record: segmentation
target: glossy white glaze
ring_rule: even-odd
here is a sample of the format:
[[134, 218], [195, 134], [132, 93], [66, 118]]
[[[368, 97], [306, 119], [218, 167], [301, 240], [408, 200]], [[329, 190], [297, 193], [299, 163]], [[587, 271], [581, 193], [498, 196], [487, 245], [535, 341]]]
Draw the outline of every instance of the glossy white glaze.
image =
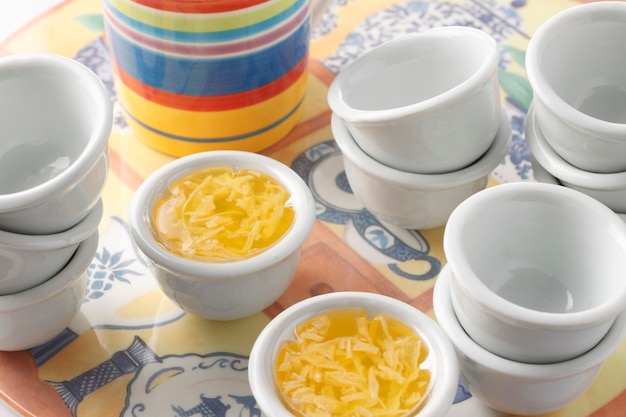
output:
[[500, 412], [518, 415], [536, 415], [546, 413], [563, 407], [573, 401], [591, 385], [606, 359], [618, 348], [626, 334], [626, 313], [622, 312], [611, 327], [605, 338], [592, 349], [578, 357], [567, 361], [548, 364], [530, 364], [508, 360], [492, 353], [482, 347], [469, 337], [457, 319], [452, 303], [450, 286], [452, 278], [450, 270], [446, 265], [440, 274], [434, 288], [433, 301], [434, 309], [437, 320], [455, 346], [459, 363], [461, 380], [474, 396]]
[[50, 340], [64, 330], [77, 314], [83, 302], [85, 289], [88, 280], [87, 269], [93, 259], [97, 249], [99, 239], [99, 235], [97, 231], [79, 245], [75, 254], [67, 265], [57, 274], [42, 284], [21, 292], [9, 295], [0, 296], [0, 315], [2, 319], [0, 326], [0, 350], [12, 351], [28, 349], [42, 344]]
[[329, 88], [328, 101], [331, 109], [343, 120], [358, 144], [369, 156], [392, 168], [409, 172], [428, 174], [444, 173], [459, 170], [479, 159], [492, 143], [500, 124], [500, 101], [497, 71], [498, 52], [495, 40], [481, 30], [465, 27], [444, 27], [410, 35], [382, 44], [354, 61], [340, 71]]
[[452, 299], [459, 320], [469, 335], [484, 348], [503, 357], [523, 362], [544, 363], [566, 360], [586, 352], [602, 339], [616, 317], [626, 309], [626, 281], [623, 276], [626, 265], [626, 225], [614, 212], [594, 199], [582, 193], [559, 185], [525, 182], [496, 185], [469, 197], [452, 212], [444, 232], [443, 245], [453, 282]]
[[[131, 203], [130, 222], [134, 241], [149, 259], [151, 270], [165, 294], [175, 303], [185, 310], [199, 316], [216, 320], [228, 320], [245, 317], [261, 311], [278, 299], [292, 281], [299, 259], [302, 245], [311, 232], [316, 217], [313, 196], [305, 183], [291, 168], [278, 161], [260, 154], [241, 151], [210, 151], [191, 155], [174, 160], [154, 172], [144, 181], [135, 194]], [[226, 167], [255, 169], [265, 173], [281, 182], [290, 193], [295, 215], [292, 226], [281, 239], [262, 252], [251, 257], [230, 262], [209, 262], [182, 258], [166, 250], [155, 240], [151, 223], [153, 208], [170, 182], [193, 171], [209, 167]]]
[[623, 110], [626, 105], [626, 80], [619, 68], [626, 67], [626, 48], [622, 39], [626, 38], [626, 3], [616, 2], [599, 2], [573, 7], [559, 13], [543, 23], [531, 38], [526, 53], [526, 67], [528, 78], [534, 92], [534, 103], [536, 118], [550, 146], [569, 163], [583, 170], [604, 173], [626, 171], [626, 114]]
[[50, 234], [65, 230], [75, 225], [95, 206], [102, 192], [108, 173], [108, 140], [112, 124], [112, 105], [109, 95], [99, 78], [88, 68], [72, 59], [50, 54], [15, 54], [0, 59], [0, 128], [2, 135], [0, 146], [0, 228], [11, 232], [30, 234]]
[[333, 115], [331, 123], [335, 139], [342, 152], [346, 174], [353, 193], [368, 210], [381, 221], [403, 228], [414, 229], [427, 229], [443, 226], [454, 208], [467, 197], [485, 188], [490, 174], [506, 155], [510, 145], [511, 128], [507, 117], [503, 112], [500, 117], [500, 128], [489, 150], [475, 163], [458, 171], [442, 174], [420, 174], [401, 171], [386, 166], [368, 156], [357, 144], [344, 123], [337, 115]]
[[[525, 137], [533, 159], [533, 168], [538, 167], [536, 174], [541, 178], [547, 180], [545, 173], [557, 179], [563, 185], [584, 193], [596, 199], [615, 211], [622, 213], [626, 212], [626, 171], [611, 173], [599, 173], [586, 171], [578, 168], [566, 161], [549, 145], [538, 124], [535, 115], [534, 106], [530, 107], [525, 128]], [[542, 178], [542, 170], [545, 172]]]
[[101, 199], [84, 219], [71, 228], [62, 232], [48, 235], [26, 235], [12, 233], [0, 230], [0, 295], [14, 294], [26, 290], [42, 283], [55, 275], [64, 268], [73, 256], [80, 244], [96, 232], [103, 215], [103, 204]]

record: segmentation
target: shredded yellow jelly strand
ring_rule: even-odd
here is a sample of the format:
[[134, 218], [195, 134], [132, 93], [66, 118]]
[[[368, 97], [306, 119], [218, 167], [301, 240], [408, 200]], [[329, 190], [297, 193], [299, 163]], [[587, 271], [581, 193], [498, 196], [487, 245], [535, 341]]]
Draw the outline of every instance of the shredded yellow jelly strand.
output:
[[273, 178], [261, 172], [245, 169], [237, 171], [222, 167], [199, 170], [173, 183], [169, 188], [169, 194], [156, 204], [154, 215], [154, 222], [158, 239], [166, 248], [181, 256], [228, 260], [254, 254], [276, 242], [290, 227], [294, 217], [293, 207], [286, 205], [290, 196], [287, 190]]
[[406, 325], [391, 317], [378, 315], [369, 321], [364, 311], [357, 309], [340, 309], [313, 318], [296, 329], [296, 341], [286, 342], [280, 349], [275, 370], [278, 387], [290, 408], [298, 414], [309, 417], [402, 416], [418, 405], [424, 396], [430, 383], [430, 371], [419, 368], [427, 354], [427, 350], [416, 333]]

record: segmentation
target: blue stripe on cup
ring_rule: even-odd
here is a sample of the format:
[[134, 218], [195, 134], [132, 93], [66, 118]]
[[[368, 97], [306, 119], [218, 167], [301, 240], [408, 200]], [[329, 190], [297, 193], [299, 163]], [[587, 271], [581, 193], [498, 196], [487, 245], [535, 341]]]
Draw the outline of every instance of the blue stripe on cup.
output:
[[248, 54], [217, 59], [187, 58], [171, 54], [165, 54], [149, 48], [145, 48], [133, 43], [110, 26], [106, 25], [108, 38], [115, 60], [122, 69], [138, 80], [153, 87], [174, 93], [201, 96], [223, 95], [252, 90], [280, 78], [296, 65], [306, 54], [308, 50], [310, 24], [307, 18], [300, 27], [283, 39], [267, 47]]

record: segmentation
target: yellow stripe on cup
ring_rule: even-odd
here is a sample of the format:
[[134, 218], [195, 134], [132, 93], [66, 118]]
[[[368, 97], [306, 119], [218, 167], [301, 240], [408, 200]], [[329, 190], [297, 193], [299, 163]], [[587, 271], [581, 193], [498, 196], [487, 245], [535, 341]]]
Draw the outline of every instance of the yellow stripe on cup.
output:
[[271, 0], [256, 7], [230, 12], [210, 14], [195, 14], [190, 16], [184, 14], [151, 9], [128, 0], [105, 0], [112, 6], [120, 12], [136, 21], [148, 25], [167, 30], [190, 32], [218, 32], [246, 27], [266, 20], [284, 11], [294, 4], [298, 0]]
[[149, 100], [139, 95], [122, 83], [119, 78], [115, 77], [115, 87], [121, 104], [135, 119], [156, 130], [190, 138], [223, 138], [239, 136], [265, 128], [270, 123], [283, 117], [301, 101], [306, 91], [307, 79], [306, 70], [295, 82], [284, 91], [264, 101], [253, 105], [231, 110], [215, 111], [191, 111], [178, 109], [162, 105]]
[[244, 139], [222, 142], [201, 142], [185, 141], [161, 135], [136, 122], [132, 117], [127, 117], [126, 119], [135, 137], [157, 151], [176, 157], [180, 157], [194, 153], [212, 150], [240, 150], [254, 152], [258, 152], [274, 144], [287, 135], [299, 120], [302, 111], [302, 107], [300, 104], [297, 109], [280, 123], [270, 129], [266, 130], [262, 133]]

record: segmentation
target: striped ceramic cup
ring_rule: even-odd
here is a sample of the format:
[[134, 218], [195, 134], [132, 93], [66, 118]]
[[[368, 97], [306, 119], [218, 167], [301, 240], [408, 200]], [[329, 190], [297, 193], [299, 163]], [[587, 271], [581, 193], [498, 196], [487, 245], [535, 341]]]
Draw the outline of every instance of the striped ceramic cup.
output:
[[[114, 74], [116, 91], [126, 119], [135, 136], [157, 150], [175, 156], [216, 149], [259, 151], [277, 142], [289, 132], [299, 119], [306, 90], [312, 1], [322, 2], [326, 0], [209, 0], [205, 1], [141, 0], [103, 0], [106, 34]], [[322, 10], [319, 4], [315, 4], [315, 10]]]

